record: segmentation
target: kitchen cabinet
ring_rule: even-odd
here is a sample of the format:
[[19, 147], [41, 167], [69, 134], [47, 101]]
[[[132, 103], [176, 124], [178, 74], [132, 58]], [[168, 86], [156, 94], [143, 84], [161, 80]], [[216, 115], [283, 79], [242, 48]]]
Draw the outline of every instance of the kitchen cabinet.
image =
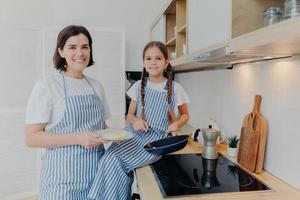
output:
[[[196, 1], [198, 0], [186, 0], [185, 4], [186, 12], [186, 18], [182, 17], [186, 22], [183, 27], [184, 33], [184, 37], [179, 37], [177, 33], [178, 32], [177, 21], [177, 1], [169, 1], [164, 13], [166, 16], [165, 32], [166, 36], [166, 43], [170, 52], [176, 52], [176, 58], [171, 61], [175, 71], [202, 70], [221, 67], [231, 67], [235, 64], [248, 62], [252, 62], [289, 57], [295, 55], [300, 54], [300, 49], [299, 45], [293, 45], [300, 42], [300, 16], [289, 19], [267, 26], [263, 26], [263, 16], [264, 10], [272, 6], [276, 6], [283, 7], [284, 0], [225, 0], [212, 3], [208, 0]], [[183, 47], [186, 48], [186, 54], [182, 53]], [[176, 31], [173, 29], [176, 25]]]
[[175, 57], [179, 57], [187, 53], [187, 40], [186, 31], [187, 27], [186, 14], [186, 0], [174, 0], [165, 11], [164, 13], [165, 19], [165, 42], [167, 46], [169, 55], [170, 58], [174, 59]]
[[231, 35], [231, 0], [200, 0], [188, 0], [188, 7], [187, 12], [188, 20], [188, 52], [193, 52], [199, 50], [204, 49], [213, 45], [217, 43], [225, 41], [230, 39]]

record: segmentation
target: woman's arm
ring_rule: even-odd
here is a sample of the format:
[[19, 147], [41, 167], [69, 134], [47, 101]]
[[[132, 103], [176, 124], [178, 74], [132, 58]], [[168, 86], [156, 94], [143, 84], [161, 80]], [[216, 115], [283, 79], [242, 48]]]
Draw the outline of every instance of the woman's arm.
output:
[[73, 145], [81, 145], [87, 148], [89, 148], [97, 146], [102, 143], [106, 143], [107, 141], [101, 139], [96, 133], [92, 132], [73, 133], [67, 134], [62, 134], [56, 135], [45, 131], [45, 124], [26, 124], [25, 131], [25, 141], [27, 146], [32, 147], [40, 147], [44, 148], [59, 147]]
[[128, 111], [127, 117], [127, 121], [132, 124], [135, 130], [140, 130], [146, 132], [150, 129], [149, 128], [146, 121], [143, 120], [136, 117], [137, 103], [136, 101], [132, 100], [131, 100]]

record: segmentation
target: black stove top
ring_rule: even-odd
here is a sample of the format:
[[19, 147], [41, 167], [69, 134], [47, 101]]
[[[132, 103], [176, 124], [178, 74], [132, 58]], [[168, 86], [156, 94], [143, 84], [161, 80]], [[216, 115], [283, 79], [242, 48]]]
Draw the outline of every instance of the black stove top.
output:
[[211, 160], [201, 157], [201, 154], [181, 154], [179, 155], [165, 155], [158, 161], [150, 165], [155, 176], [157, 182], [164, 197], [167, 197], [183, 195], [204, 194], [213, 193], [236, 192], [246, 191], [271, 190], [268, 187], [254, 177], [245, 172], [239, 167], [229, 160], [221, 155], [219, 155], [218, 159]]

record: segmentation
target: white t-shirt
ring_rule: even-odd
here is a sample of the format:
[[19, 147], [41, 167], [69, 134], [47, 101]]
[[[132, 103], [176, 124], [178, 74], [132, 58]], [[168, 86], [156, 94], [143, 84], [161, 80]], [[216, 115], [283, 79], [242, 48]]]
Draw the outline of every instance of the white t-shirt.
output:
[[[27, 105], [26, 116], [25, 120], [26, 124], [45, 123], [46, 125], [45, 130], [47, 131], [51, 130], [54, 126], [58, 124], [62, 118], [66, 107], [65, 102], [64, 85], [63, 78], [61, 73], [55, 73], [55, 74], [45, 79], [38, 81], [34, 87], [29, 97]], [[111, 116], [102, 84], [98, 81], [94, 79], [87, 77], [89, 84], [85, 78], [80, 79], [76, 79], [66, 76], [67, 90], [69, 96], [76, 95], [85, 95], [94, 94], [93, 90], [90, 85], [92, 85], [96, 93], [102, 101], [103, 103], [105, 113], [104, 114], [105, 119], [107, 119]]]
[[[177, 107], [184, 104], [185, 103], [190, 103], [190, 101], [185, 91], [182, 86], [178, 83], [174, 81], [173, 82], [174, 86], [174, 91], [175, 105], [176, 109]], [[137, 102], [138, 95], [137, 92], [140, 92], [141, 79], [132, 85], [126, 93], [131, 99]], [[165, 87], [167, 80], [166, 78], [165, 81], [161, 83], [155, 83], [148, 80], [147, 83], [146, 87], [159, 91], [165, 91]]]

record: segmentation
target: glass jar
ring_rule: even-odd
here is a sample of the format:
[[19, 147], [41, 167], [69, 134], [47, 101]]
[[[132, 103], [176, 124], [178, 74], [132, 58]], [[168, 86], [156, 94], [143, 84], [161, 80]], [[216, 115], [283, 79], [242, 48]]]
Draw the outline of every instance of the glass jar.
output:
[[299, 15], [300, 13], [300, 0], [285, 0], [284, 4], [284, 8], [283, 19], [286, 19], [294, 17]]
[[264, 26], [268, 26], [272, 24], [276, 23], [280, 21], [282, 16], [282, 9], [279, 7], [271, 7], [267, 8], [264, 12]]

